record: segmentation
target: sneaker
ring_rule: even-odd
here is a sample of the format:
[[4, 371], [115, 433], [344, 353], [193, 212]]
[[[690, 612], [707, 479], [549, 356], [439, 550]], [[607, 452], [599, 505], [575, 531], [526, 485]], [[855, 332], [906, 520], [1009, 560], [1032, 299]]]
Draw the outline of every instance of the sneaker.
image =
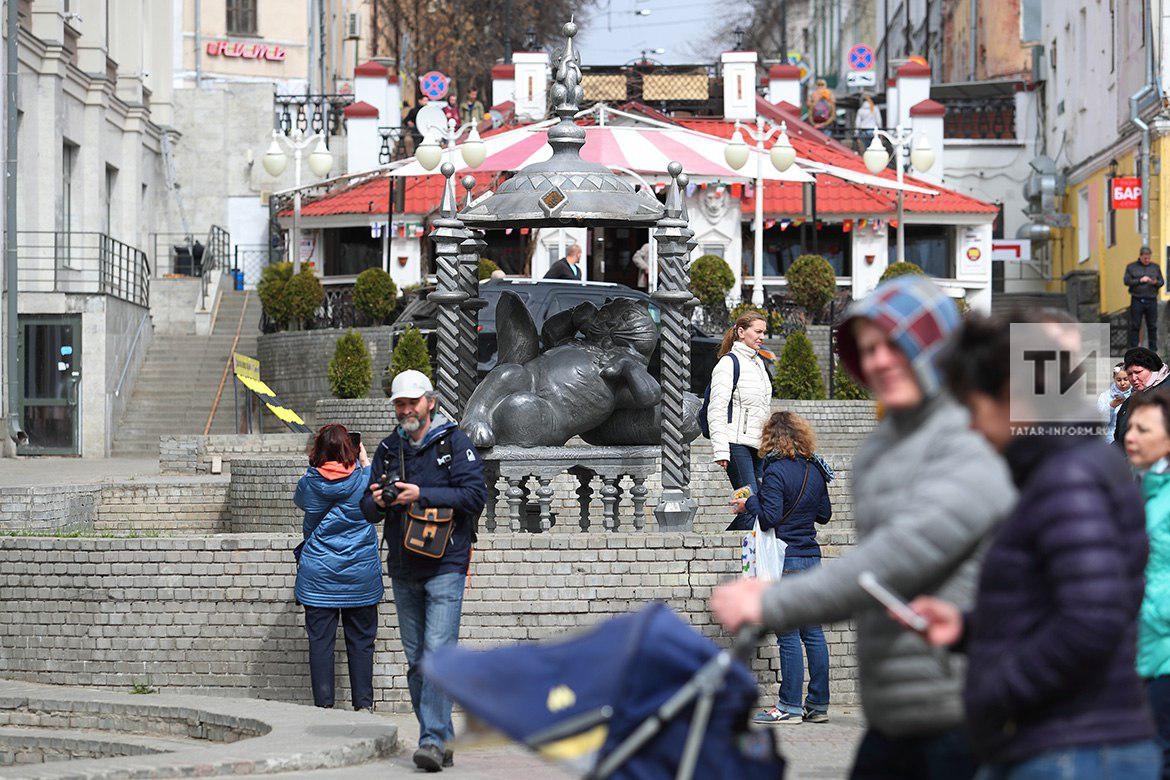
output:
[[453, 767], [454, 763], [453, 758], [453, 750], [449, 749], [444, 750], [442, 765], [444, 769]]
[[823, 711], [816, 711], [805, 707], [802, 718], [804, 722], [815, 723], [827, 723], [829, 719], [827, 713]]
[[802, 721], [801, 715], [783, 711], [773, 707], [757, 714], [753, 718], [753, 722], [757, 724], [775, 725], [784, 724], [800, 724]]
[[423, 744], [413, 753], [413, 759], [415, 766], [428, 772], [439, 772], [443, 769], [444, 753], [438, 746], [431, 744]]

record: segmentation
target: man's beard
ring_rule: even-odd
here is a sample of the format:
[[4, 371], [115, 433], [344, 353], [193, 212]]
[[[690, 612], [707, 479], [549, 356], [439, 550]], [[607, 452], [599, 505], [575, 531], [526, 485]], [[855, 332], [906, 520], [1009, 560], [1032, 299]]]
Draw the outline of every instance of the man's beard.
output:
[[422, 427], [422, 421], [416, 416], [411, 414], [399, 419], [399, 426], [408, 434], [416, 432]]

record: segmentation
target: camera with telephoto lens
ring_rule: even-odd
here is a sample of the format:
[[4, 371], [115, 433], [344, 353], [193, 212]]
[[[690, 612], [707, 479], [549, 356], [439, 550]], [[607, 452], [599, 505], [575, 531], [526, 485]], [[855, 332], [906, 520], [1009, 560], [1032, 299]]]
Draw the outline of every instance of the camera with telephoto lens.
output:
[[384, 506], [388, 507], [398, 498], [400, 491], [395, 484], [396, 478], [392, 475], [384, 475], [381, 482], [381, 488]]

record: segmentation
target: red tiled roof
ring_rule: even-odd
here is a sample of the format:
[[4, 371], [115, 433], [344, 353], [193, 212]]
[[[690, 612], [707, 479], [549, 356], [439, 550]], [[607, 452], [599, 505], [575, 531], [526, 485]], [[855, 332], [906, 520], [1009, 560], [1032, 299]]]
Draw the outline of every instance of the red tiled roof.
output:
[[[388, 177], [379, 175], [332, 192], [315, 200], [303, 204], [301, 212], [303, 217], [344, 215], [383, 214], [387, 212], [389, 189]], [[426, 215], [437, 208], [442, 198], [443, 177], [437, 173], [423, 177], [400, 178], [395, 181], [395, 188], [404, 187], [404, 207], [397, 213]], [[473, 191], [473, 197], [489, 188], [489, 181], [478, 182]], [[277, 216], [288, 217], [292, 215], [292, 209], [285, 209]], [[461, 202], [465, 191], [459, 186], [458, 191]]]
[[[757, 98], [757, 111], [762, 115], [787, 124], [790, 141], [801, 158], [868, 174], [861, 157], [849, 148], [819, 132], [800, 118], [799, 109], [784, 103], [775, 106], [762, 98]], [[896, 213], [896, 193], [892, 190], [851, 183], [829, 175], [821, 175], [817, 177], [816, 200], [818, 216], [866, 216], [889, 217]], [[905, 192], [903, 209], [908, 213], [937, 213], [992, 214], [999, 210], [996, 206], [945, 188], [906, 176], [904, 181], [939, 192], [934, 196]], [[772, 217], [797, 216], [803, 214], [803, 193], [800, 185], [769, 181], [764, 185], [764, 212]], [[675, 119], [683, 126], [716, 136], [730, 138], [734, 129], [734, 123], [723, 119]], [[754, 199], [746, 195], [740, 200], [743, 213], [754, 213]], [[896, 181], [896, 175], [888, 170], [879, 174], [883, 178]], [[770, 149], [772, 140], [764, 144]]]
[[515, 66], [510, 64], [496, 64], [491, 69], [491, 77], [494, 79], [499, 79], [514, 78], [515, 70]]

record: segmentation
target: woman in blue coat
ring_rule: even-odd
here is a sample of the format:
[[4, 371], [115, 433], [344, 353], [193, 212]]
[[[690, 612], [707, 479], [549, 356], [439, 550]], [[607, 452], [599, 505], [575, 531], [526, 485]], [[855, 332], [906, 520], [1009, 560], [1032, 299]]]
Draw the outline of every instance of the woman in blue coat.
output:
[[[808, 421], [792, 412], [782, 411], [771, 415], [764, 426], [759, 452], [765, 458], [759, 493], [733, 502], [734, 511], [755, 515], [763, 530], [773, 530], [777, 538], [786, 544], [783, 569], [785, 575], [811, 569], [820, 565], [820, 549], [815, 525], [827, 523], [832, 513], [827, 487], [833, 476], [827, 465], [815, 453], [815, 435]], [[781, 682], [777, 706], [755, 716], [756, 723], [781, 724], [809, 722], [823, 723], [828, 721], [829, 688], [828, 681], [829, 654], [822, 628], [815, 624], [778, 636], [780, 654]], [[807, 697], [802, 701], [804, 670], [801, 644], [808, 658], [809, 680]]]
[[373, 658], [377, 624], [377, 606], [384, 593], [376, 527], [365, 519], [359, 503], [369, 481], [369, 462], [363, 446], [355, 445], [344, 426], [330, 423], [319, 430], [309, 453], [310, 466], [298, 482], [293, 501], [305, 511], [302, 543], [297, 550], [296, 600], [303, 606], [309, 643], [311, 682], [315, 706], [330, 708], [334, 706], [334, 652], [337, 623], [341, 617], [347, 653], [352, 703], [355, 710], [373, 710]]

